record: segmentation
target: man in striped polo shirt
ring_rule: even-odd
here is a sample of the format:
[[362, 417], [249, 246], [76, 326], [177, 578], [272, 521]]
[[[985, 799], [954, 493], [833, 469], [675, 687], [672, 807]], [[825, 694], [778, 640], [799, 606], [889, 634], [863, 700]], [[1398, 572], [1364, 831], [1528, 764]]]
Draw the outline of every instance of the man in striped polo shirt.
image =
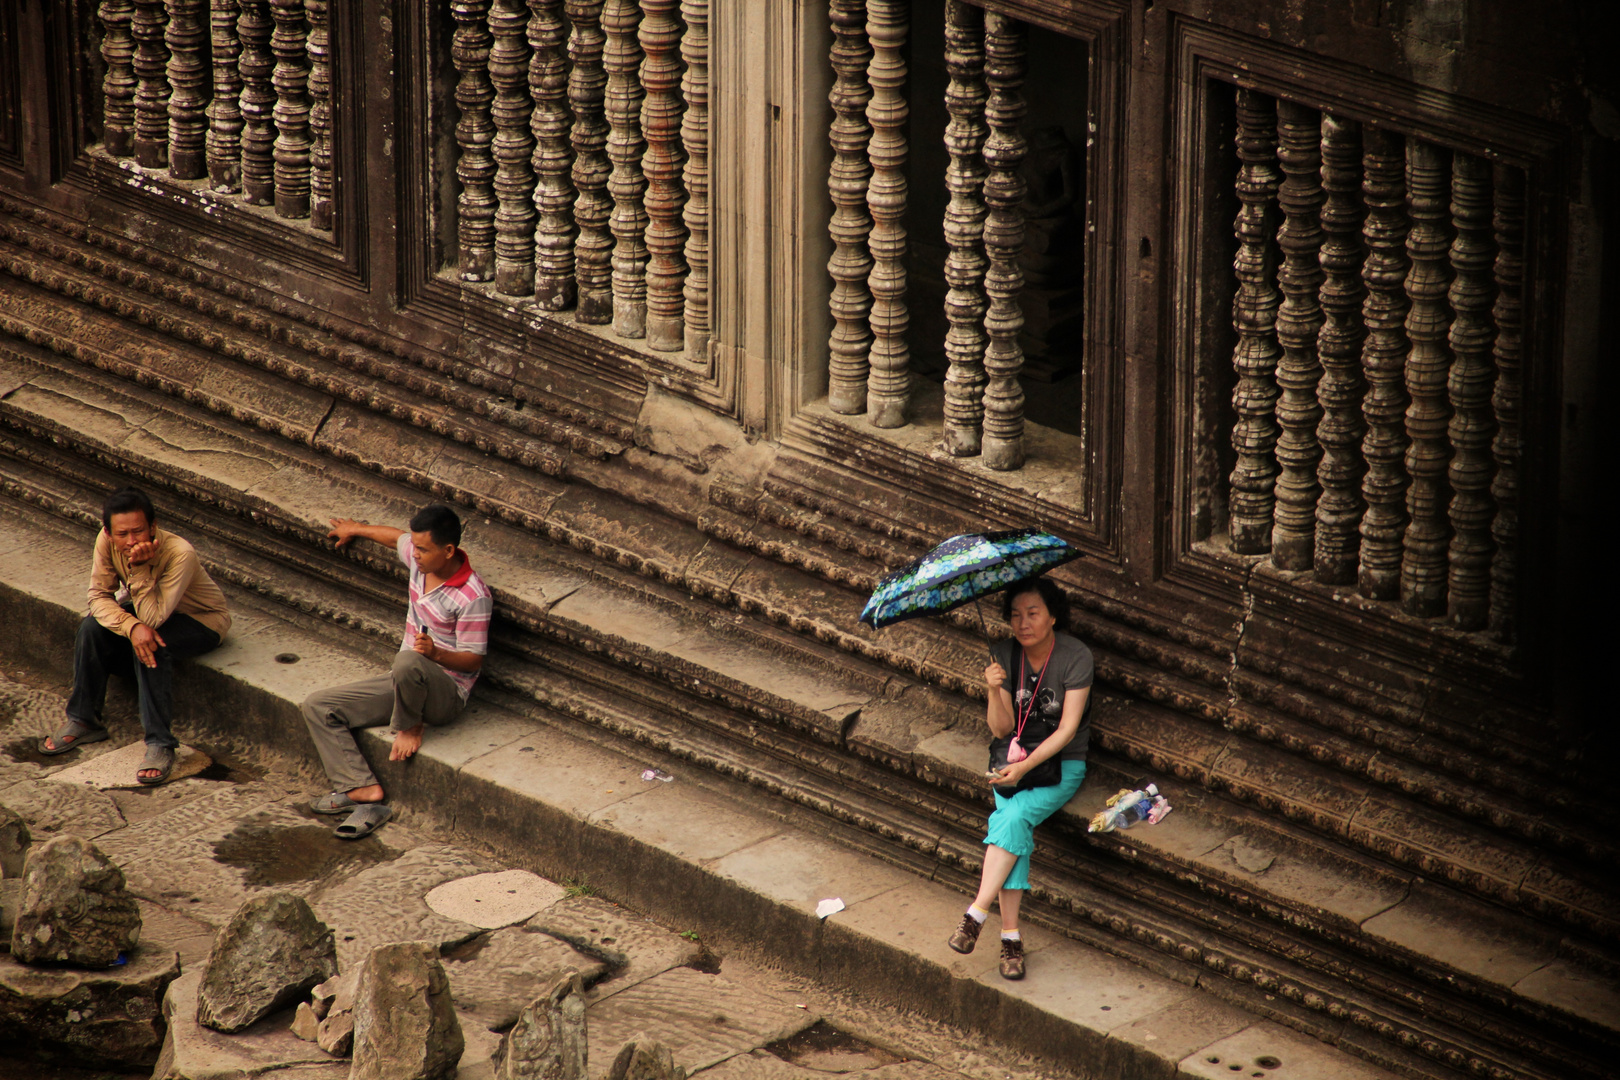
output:
[[334, 518], [330, 535], [341, 549], [357, 538], [393, 546], [410, 572], [407, 618], [403, 640], [390, 674], [317, 691], [302, 703], [302, 713], [333, 790], [311, 804], [316, 813], [348, 815], [333, 833], [344, 840], [367, 836], [392, 815], [383, 790], [358, 749], [353, 730], [389, 723], [394, 736], [389, 760], [407, 760], [422, 746], [426, 725], [442, 726], [459, 716], [486, 656], [493, 597], [461, 548], [461, 521], [450, 507], [437, 503], [424, 507], [409, 521], [409, 531]]

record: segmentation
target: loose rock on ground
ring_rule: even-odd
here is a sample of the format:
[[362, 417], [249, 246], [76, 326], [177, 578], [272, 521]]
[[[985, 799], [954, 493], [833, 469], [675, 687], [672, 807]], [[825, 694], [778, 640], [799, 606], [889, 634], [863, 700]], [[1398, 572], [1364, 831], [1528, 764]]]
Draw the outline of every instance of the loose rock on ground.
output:
[[333, 932], [319, 920], [302, 897], [284, 891], [248, 899], [220, 932], [215, 941], [199, 991], [197, 1020], [206, 1027], [228, 1033], [241, 1030], [287, 1004], [338, 972]]
[[355, 994], [352, 1080], [451, 1080], [466, 1045], [450, 994], [449, 982], [433, 945], [418, 941], [376, 947], [362, 965]]
[[88, 841], [75, 836], [59, 836], [31, 849], [24, 869], [23, 886], [11, 942], [12, 956], [24, 963], [57, 963], [89, 968], [106, 968], [135, 947], [140, 935], [141, 917], [135, 898], [126, 890], [123, 872]]

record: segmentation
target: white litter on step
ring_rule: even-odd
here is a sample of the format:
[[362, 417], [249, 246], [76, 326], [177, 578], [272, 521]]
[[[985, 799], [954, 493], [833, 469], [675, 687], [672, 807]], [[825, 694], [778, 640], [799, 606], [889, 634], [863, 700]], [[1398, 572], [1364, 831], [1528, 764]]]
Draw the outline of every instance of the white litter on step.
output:
[[644, 781], [658, 781], [669, 782], [673, 781], [675, 777], [658, 769], [648, 768], [641, 773], [641, 779]]
[[816, 909], [817, 918], [825, 920], [829, 916], [845, 909], [845, 905], [841, 898], [829, 898], [819, 902]]

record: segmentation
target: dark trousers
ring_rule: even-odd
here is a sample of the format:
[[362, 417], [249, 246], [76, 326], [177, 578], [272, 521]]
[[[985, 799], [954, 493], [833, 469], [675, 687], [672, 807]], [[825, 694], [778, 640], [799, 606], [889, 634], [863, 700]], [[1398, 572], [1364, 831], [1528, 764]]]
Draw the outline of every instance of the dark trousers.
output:
[[126, 637], [109, 630], [88, 615], [80, 624], [75, 647], [73, 690], [66, 709], [67, 716], [92, 727], [102, 727], [101, 714], [105, 698], [108, 677], [115, 674], [136, 681], [140, 716], [147, 744], [171, 748], [180, 745], [171, 730], [173, 709], [172, 690], [174, 660], [204, 654], [221, 644], [219, 635], [191, 617], [177, 612], [156, 630], [166, 644], [155, 651], [156, 666], [149, 668], [136, 661], [132, 644]]

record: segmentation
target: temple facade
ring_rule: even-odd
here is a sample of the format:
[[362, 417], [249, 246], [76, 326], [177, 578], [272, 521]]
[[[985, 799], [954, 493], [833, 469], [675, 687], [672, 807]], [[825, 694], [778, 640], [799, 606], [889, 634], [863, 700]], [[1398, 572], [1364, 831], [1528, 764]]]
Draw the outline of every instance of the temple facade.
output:
[[[323, 547], [324, 516], [370, 500], [449, 500], [508, 552], [566, 550], [579, 573], [733, 643], [709, 650], [647, 616], [591, 627], [552, 612], [564, 590], [492, 579], [506, 643], [492, 680], [548, 709], [538, 670], [641, 703], [571, 706], [573, 721], [673, 750], [904, 866], [965, 883], [977, 870], [983, 642], [974, 610], [873, 633], [856, 617], [882, 573], [957, 532], [1044, 525], [1085, 553], [1055, 574], [1098, 661], [1090, 795], [1148, 776], [1177, 787], [1187, 818], [1238, 822], [1269, 857], [1312, 869], [1295, 882], [1237, 856], [1054, 821], [1037, 859], [1039, 919], [1414, 1077], [1602, 1076], [1620, 1047], [1619, 813], [1577, 777], [1598, 775], [1614, 722], [1581, 693], [1601, 654], [1587, 627], [1601, 503], [1599, 417], [1615, 345], [1617, 257], [1604, 229], [1616, 206], [1620, 86], [1601, 63], [1608, 26], [1585, 6], [1406, 0], [446, 0], [0, 0], [0, 497], [81, 522], [115, 481], [143, 483], [187, 533], [210, 538], [217, 575], [364, 636], [344, 596], [388, 594], [388, 569]], [[1535, 945], [1540, 983], [1444, 955], [1417, 914], [1403, 929], [1379, 914], [1417, 897], [1433, 920]], [[179, 457], [167, 421], [229, 441], [216, 470]], [[270, 476], [282, 459], [329, 463], [330, 496]], [[295, 566], [297, 589], [255, 568]]]

